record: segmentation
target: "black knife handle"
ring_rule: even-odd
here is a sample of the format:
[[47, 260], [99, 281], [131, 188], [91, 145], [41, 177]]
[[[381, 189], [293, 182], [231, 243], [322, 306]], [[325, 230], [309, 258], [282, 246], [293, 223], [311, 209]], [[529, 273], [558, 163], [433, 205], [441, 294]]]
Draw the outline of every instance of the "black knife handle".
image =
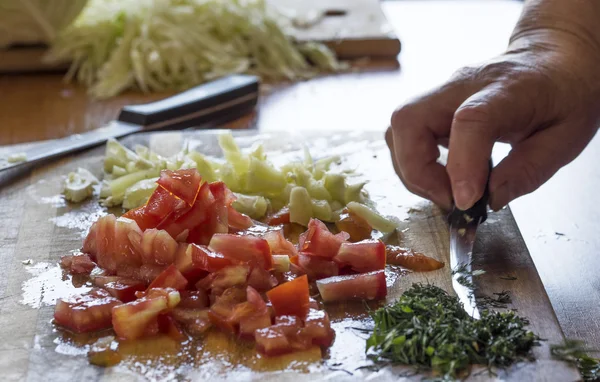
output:
[[453, 205], [451, 212], [448, 217], [448, 222], [457, 221], [461, 219], [469, 220], [467, 222], [473, 221], [483, 223], [487, 218], [487, 213], [489, 197], [489, 181], [493, 166], [491, 158], [490, 157], [489, 164], [489, 169], [485, 187], [484, 192], [481, 198], [470, 208], [464, 211], [457, 208]]
[[202, 127], [208, 123], [215, 121], [222, 122], [239, 118], [244, 114], [251, 111], [256, 106], [258, 99], [259, 80], [257, 76], [245, 75], [230, 75], [198, 86], [164, 99], [150, 103], [137, 105], [124, 106], [117, 120], [142, 126], [147, 130], [163, 128], [182, 128], [194, 126]]

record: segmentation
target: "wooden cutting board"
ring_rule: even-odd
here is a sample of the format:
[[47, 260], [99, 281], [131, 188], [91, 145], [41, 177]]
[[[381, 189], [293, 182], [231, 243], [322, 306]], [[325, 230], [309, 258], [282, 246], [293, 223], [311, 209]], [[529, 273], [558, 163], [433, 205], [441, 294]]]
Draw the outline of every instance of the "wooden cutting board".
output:
[[[388, 22], [380, 6], [379, 0], [267, 0], [282, 12], [299, 20], [315, 20], [309, 24], [297, 22], [289, 33], [300, 41], [317, 41], [325, 43], [342, 59], [350, 59], [366, 57], [395, 58], [400, 51], [401, 45], [391, 26]], [[68, 64], [46, 64], [42, 60], [47, 48], [43, 46], [29, 46], [0, 50], [0, 72], [62, 71], [67, 68]], [[310, 15], [322, 15], [322, 17], [314, 17]], [[310, 25], [310, 27], [301, 26], [302, 24]]]
[[[121, 344], [120, 350], [126, 359], [117, 366], [106, 369], [89, 365], [86, 356], [88, 341], [55, 329], [51, 322], [56, 298], [76, 291], [70, 278], [61, 279], [61, 271], [56, 265], [60, 257], [81, 246], [83, 236], [93, 221], [106, 212], [95, 198], [80, 205], [66, 204], [60, 196], [61, 177], [81, 166], [101, 175], [103, 147], [19, 174], [5, 174], [0, 180], [0, 233], [0, 339], [0, 381], [43, 381], [220, 380], [265, 381], [364, 380], [368, 377], [378, 381], [420, 380], [423, 375], [407, 376], [410, 369], [401, 367], [385, 368], [375, 372], [359, 368], [368, 363], [365, 357], [365, 334], [355, 328], [367, 328], [371, 322], [361, 303], [342, 303], [325, 305], [336, 331], [336, 340], [322, 361], [320, 354], [309, 353], [272, 359], [258, 357], [252, 347], [238, 344], [234, 339], [217, 332], [182, 347], [163, 339]], [[438, 209], [404, 189], [394, 173], [387, 148], [380, 133], [342, 133], [325, 135], [317, 132], [300, 135], [281, 133], [257, 134], [256, 130], [235, 132], [239, 144], [244, 148], [262, 140], [269, 156], [274, 162], [302, 157], [302, 143], [308, 144], [315, 158], [338, 154], [344, 157], [344, 166], [357, 169], [369, 183], [366, 187], [379, 210], [400, 220], [400, 229], [388, 240], [414, 249], [445, 262], [445, 269], [426, 273], [411, 273], [390, 267], [386, 270], [388, 293], [385, 303], [391, 303], [414, 282], [432, 283], [450, 291], [451, 285], [448, 261], [448, 230], [445, 217]], [[531, 321], [531, 329], [546, 340], [535, 350], [536, 362], [518, 364], [494, 378], [485, 373], [472, 373], [469, 380], [544, 381], [574, 381], [579, 379], [576, 370], [549, 357], [549, 345], [564, 340], [555, 315], [510, 210], [506, 209], [491, 215], [479, 231], [474, 251], [474, 267], [485, 270], [485, 274], [476, 278], [479, 295], [509, 290], [513, 299], [512, 307]], [[215, 131], [190, 131], [131, 136], [124, 141], [129, 147], [139, 142], [164, 155], [176, 152], [185, 144], [208, 155], [220, 156]], [[506, 275], [515, 276], [516, 280], [507, 280]]]

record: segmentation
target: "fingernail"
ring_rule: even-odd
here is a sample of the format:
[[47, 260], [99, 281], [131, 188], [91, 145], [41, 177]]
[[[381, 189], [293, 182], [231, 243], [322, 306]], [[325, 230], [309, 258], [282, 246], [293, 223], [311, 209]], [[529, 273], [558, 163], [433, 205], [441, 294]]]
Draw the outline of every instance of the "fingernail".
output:
[[475, 199], [476, 196], [474, 187], [467, 181], [459, 181], [453, 185], [453, 190], [454, 200], [457, 207], [462, 210], [465, 210], [473, 206], [476, 200]]

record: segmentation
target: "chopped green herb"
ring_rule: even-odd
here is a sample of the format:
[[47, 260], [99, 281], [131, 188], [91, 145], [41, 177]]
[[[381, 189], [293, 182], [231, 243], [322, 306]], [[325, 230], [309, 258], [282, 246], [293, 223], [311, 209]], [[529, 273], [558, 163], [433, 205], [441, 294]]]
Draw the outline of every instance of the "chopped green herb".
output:
[[503, 312], [482, 311], [480, 320], [476, 320], [469, 316], [458, 299], [449, 295], [441, 288], [431, 285], [413, 284], [411, 288], [404, 293], [396, 303], [373, 312], [374, 329], [366, 344], [369, 357], [378, 364], [389, 363], [411, 365], [420, 370], [431, 370], [437, 376], [447, 379], [455, 379], [468, 373], [470, 365], [477, 364], [486, 365], [490, 371], [492, 367], [506, 367], [517, 361], [532, 358], [531, 350], [533, 346], [539, 345], [539, 337], [524, 327], [529, 324], [527, 320], [518, 316], [513, 311]]
[[577, 366], [578, 369], [584, 381], [600, 381], [600, 359], [592, 357], [587, 353], [595, 352], [599, 352], [594, 350], [584, 348], [582, 341], [572, 340], [565, 340], [565, 343], [561, 345], [551, 345], [551, 353], [554, 358], [562, 360]]
[[472, 278], [482, 275], [486, 273], [484, 270], [476, 270], [468, 271], [468, 264], [460, 264], [451, 271], [452, 276], [459, 275], [456, 280], [459, 283], [464, 286], [473, 290], [475, 287], [474, 283], [472, 282]]
[[517, 277], [511, 275], [507, 275], [505, 276], [501, 276], [500, 279], [511, 281], [517, 280]]
[[499, 308], [506, 309], [508, 304], [512, 303], [512, 300], [508, 291], [503, 291], [499, 293], [493, 293], [497, 297], [483, 296], [477, 301], [477, 305], [481, 308], [488, 308], [490, 307], [495, 308]]

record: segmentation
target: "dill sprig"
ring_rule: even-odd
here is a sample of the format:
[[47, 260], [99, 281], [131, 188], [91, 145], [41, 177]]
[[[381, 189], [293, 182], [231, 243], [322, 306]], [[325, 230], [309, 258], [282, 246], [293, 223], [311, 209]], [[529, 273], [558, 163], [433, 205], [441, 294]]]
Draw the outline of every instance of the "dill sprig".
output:
[[516, 315], [514, 311], [502, 312], [481, 311], [481, 319], [476, 320], [469, 316], [458, 299], [449, 295], [442, 289], [432, 285], [414, 284], [392, 305], [381, 308], [372, 313], [374, 324], [373, 332], [367, 341], [367, 350], [371, 359], [378, 363], [391, 363], [411, 365], [420, 370], [431, 370], [436, 375], [445, 379], [454, 379], [468, 372], [470, 365], [478, 364], [487, 366], [490, 371], [492, 367], [506, 367], [517, 361], [531, 358], [531, 347], [538, 345], [539, 337], [525, 328], [529, 321]]
[[554, 358], [565, 361], [574, 365], [577, 367], [584, 381], [590, 382], [595, 381], [600, 381], [600, 359], [592, 357], [587, 353], [598, 352], [591, 349], [586, 349], [581, 341], [573, 340], [565, 340], [565, 343], [561, 345], [551, 345], [551, 353]]

